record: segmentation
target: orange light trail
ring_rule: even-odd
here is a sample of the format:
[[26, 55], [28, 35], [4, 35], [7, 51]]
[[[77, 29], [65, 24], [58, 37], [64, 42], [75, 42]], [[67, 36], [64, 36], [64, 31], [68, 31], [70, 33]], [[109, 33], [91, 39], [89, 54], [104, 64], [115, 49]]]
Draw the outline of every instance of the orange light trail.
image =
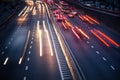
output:
[[76, 33], [74, 29], [71, 29], [72, 31], [78, 39], [80, 39], [79, 35]]
[[83, 18], [91, 24], [93, 24], [93, 22], [89, 20], [86, 16], [83, 16]]
[[103, 36], [110, 42], [114, 45], [118, 47], [119, 47], [119, 44], [118, 44], [113, 40], [109, 37], [100, 31], [98, 30], [96, 30], [97, 32]]
[[87, 17], [93, 21], [98, 24], [100, 24], [100, 23], [91, 17], [87, 15], [85, 16]]
[[66, 29], [67, 29], [66, 25], [62, 22], [63, 27]]
[[69, 27], [73, 28], [72, 24], [66, 20], [65, 21], [65, 22]]
[[90, 39], [88, 35], [84, 32], [82, 31], [84, 30], [82, 30], [76, 26], [76, 27], [80, 33], [86, 37], [88, 39]]
[[92, 30], [89, 31], [95, 36], [103, 43], [105, 44], [103, 45], [107, 45], [105, 46], [110, 47], [110, 45], [99, 36]]
[[83, 17], [79, 15], [79, 18], [84, 21], [84, 18]]

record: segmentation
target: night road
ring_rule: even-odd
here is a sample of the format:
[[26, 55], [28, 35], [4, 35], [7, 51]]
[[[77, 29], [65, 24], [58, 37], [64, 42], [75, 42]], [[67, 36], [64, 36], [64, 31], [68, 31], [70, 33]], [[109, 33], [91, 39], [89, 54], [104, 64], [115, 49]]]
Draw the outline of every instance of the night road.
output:
[[60, 0], [59, 3], [57, 1], [53, 2], [39, 1], [32, 2], [34, 1], [27, 1], [23, 8], [16, 13], [14, 17], [13, 17], [0, 28], [0, 80], [120, 80], [120, 33], [114, 30], [98, 20], [92, 16], [88, 15], [84, 10], [80, 8], [76, 8], [76, 7]]

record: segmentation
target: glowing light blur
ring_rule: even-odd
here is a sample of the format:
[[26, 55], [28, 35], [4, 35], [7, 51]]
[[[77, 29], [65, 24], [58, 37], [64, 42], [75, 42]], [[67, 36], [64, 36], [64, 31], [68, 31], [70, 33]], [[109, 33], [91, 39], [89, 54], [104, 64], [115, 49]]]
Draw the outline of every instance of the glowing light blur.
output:
[[94, 22], [98, 24], [100, 24], [98, 21], [87, 15], [85, 16], [87, 17]]
[[74, 29], [71, 29], [75, 36], [79, 39], [80, 39], [79, 35], [76, 33]]
[[76, 27], [80, 33], [86, 37], [88, 39], [90, 39], [88, 35], [84, 32], [82, 31], [84, 30], [82, 30], [76, 26]]
[[106, 35], [99, 30], [95, 30], [104, 37], [110, 42], [117, 47], [119, 47], [119, 43], [118, 45], [116, 42]]
[[105, 44], [103, 45], [107, 45], [105, 46], [110, 47], [110, 45], [104, 40], [99, 36], [92, 30], [89, 31], [95, 36], [103, 43]]
[[6, 65], [8, 61], [9, 58], [7, 57], [4, 62], [4, 65]]

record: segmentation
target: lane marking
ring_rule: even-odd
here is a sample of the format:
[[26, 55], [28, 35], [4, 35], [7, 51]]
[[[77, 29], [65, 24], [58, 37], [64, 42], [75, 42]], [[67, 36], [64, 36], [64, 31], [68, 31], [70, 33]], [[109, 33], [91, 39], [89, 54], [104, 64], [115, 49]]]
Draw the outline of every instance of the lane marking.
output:
[[88, 44], [91, 42], [87, 41], [87, 45]]
[[11, 44], [11, 42], [7, 43], [10, 44]]
[[30, 50], [32, 47], [33, 46], [30, 46]]
[[8, 61], [9, 58], [7, 57], [4, 62], [4, 65], [6, 65]]
[[104, 57], [101, 58], [105, 61], [108, 60]]
[[28, 70], [28, 66], [26, 66], [25, 68], [26, 72]]
[[114, 70], [115, 70], [115, 67], [111, 65], [110, 67]]
[[33, 41], [31, 41], [31, 44], [33, 44]]
[[94, 48], [94, 46], [91, 46], [91, 48]]
[[24, 80], [28, 79], [26, 78], [28, 77], [24, 76]]
[[6, 45], [5, 49], [9, 48], [7, 47]]
[[31, 54], [31, 51], [27, 52], [30, 54]]
[[28, 57], [27, 60], [28, 61], [31, 59]]
[[3, 50], [1, 54], [4, 54], [4, 52]]
[[100, 54], [100, 52], [98, 51], [95, 52], [98, 54]]

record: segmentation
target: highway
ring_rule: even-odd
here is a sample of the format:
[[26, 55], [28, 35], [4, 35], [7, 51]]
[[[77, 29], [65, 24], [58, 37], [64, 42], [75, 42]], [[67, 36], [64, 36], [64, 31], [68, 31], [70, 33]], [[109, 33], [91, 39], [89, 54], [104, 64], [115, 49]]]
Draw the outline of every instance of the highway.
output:
[[[22, 10], [8, 23], [0, 30], [0, 80], [120, 80], [120, 34], [109, 28], [109, 27], [104, 25], [91, 16], [87, 15], [87, 13], [84, 13], [84, 10], [78, 9], [72, 6], [68, 5], [63, 2], [59, 3], [52, 3], [52, 5], [48, 5], [42, 1], [38, 1], [33, 4], [33, 2], [28, 2]], [[66, 10], [61, 10], [64, 8], [70, 8], [68, 7], [72, 7], [72, 8], [71, 12], [69, 12]], [[69, 59], [66, 55], [66, 54], [70, 56], [70, 58]], [[73, 13], [71, 13], [72, 12], [77, 12], [77, 14]]]
[[45, 4], [41, 2], [35, 5], [29, 6], [31, 5], [26, 5], [20, 13], [9, 23], [0, 31], [0, 75], [0, 80], [41, 80], [72, 80], [72, 77], [61, 48], [56, 35], [49, 18], [48, 19], [48, 14], [46, 10]]
[[[66, 45], [68, 48], [70, 52], [74, 59], [75, 56], [75, 60], [78, 65], [77, 66], [79, 67], [80, 73], [84, 74], [82, 75], [84, 80], [119, 80], [120, 78], [120, 62], [119, 64], [120, 58], [120, 48], [113, 45], [109, 42], [108, 41], [108, 46], [103, 43], [94, 35], [93, 36], [94, 28], [96, 32], [98, 30], [100, 31], [111, 38], [118, 43], [120, 43], [120, 39], [119, 37], [120, 35], [112, 30], [108, 28], [100, 23], [93, 24], [92, 22], [88, 21], [89, 22], [81, 20], [78, 15], [87, 15], [81, 10], [77, 10], [76, 8], [73, 8], [72, 11], [76, 11], [79, 14], [73, 17], [69, 17], [68, 15], [63, 13], [62, 15], [67, 19], [70, 24], [70, 26], [68, 25], [70, 27], [72, 25], [73, 30], [75, 27], [76, 26], [85, 32], [89, 37], [89, 39], [88, 39], [84, 36], [80, 34], [80, 37], [78, 33], [77, 37], [73, 34], [72, 29], [66, 28], [64, 27], [60, 21], [57, 21], [57, 19], [59, 18], [55, 17], [54, 9], [52, 12], [53, 12], [54, 19], [57, 23], [57, 25], [59, 25], [58, 29], [64, 40]], [[60, 10], [62, 7], [63, 6], [59, 4], [55, 6], [53, 7], [56, 7], [59, 11], [63, 12]], [[100, 37], [102, 36], [97, 35]], [[103, 36], [102, 39], [104, 40]], [[67, 27], [67, 25], [65, 26]]]

